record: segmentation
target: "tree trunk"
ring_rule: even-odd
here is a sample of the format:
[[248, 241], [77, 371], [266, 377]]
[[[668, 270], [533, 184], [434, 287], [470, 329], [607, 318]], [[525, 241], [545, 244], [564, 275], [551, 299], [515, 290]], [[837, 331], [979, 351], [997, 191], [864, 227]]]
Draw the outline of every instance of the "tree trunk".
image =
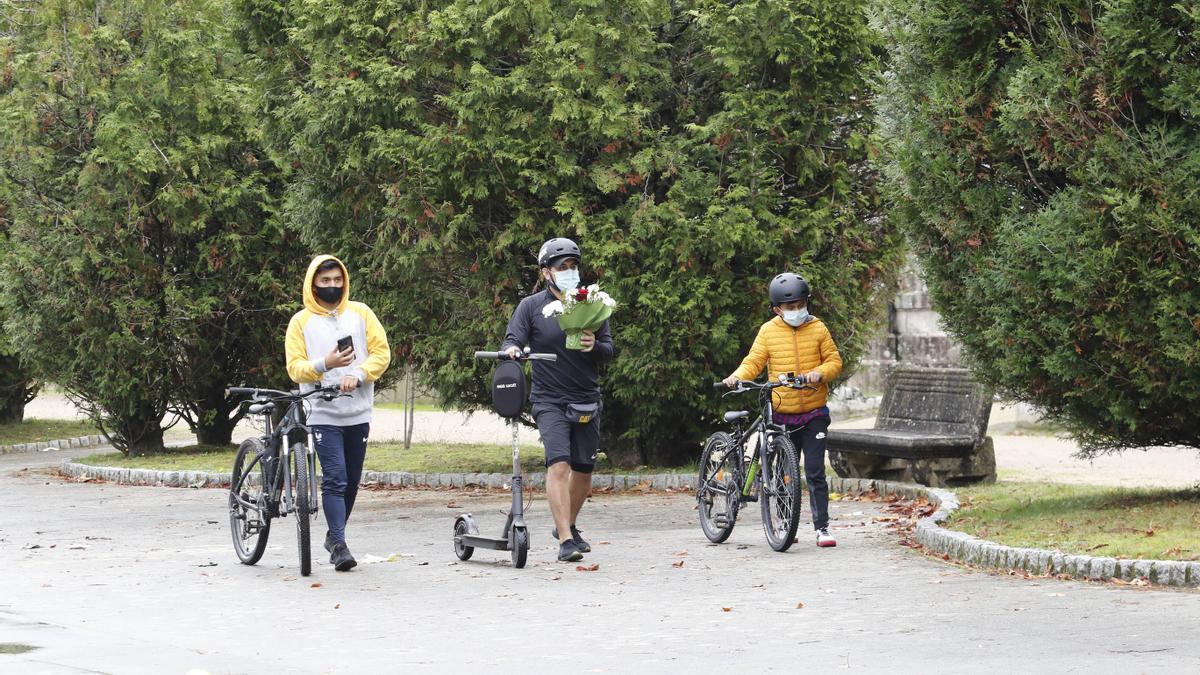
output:
[[206, 445], [228, 445], [232, 443], [232, 434], [237, 422], [229, 418], [229, 411], [217, 409], [210, 423], [201, 422], [196, 425], [195, 433], [199, 444]]
[[17, 424], [23, 421], [25, 404], [32, 399], [37, 390], [17, 357], [0, 356], [0, 424]]
[[129, 439], [127, 449], [127, 455], [133, 457], [145, 456], [163, 452], [165, 448], [163, 440], [163, 430], [157, 422], [137, 430], [136, 434], [125, 434]]
[[23, 421], [25, 407], [27, 398], [25, 386], [21, 386], [10, 391], [6, 397], [0, 400], [0, 425], [13, 424], [17, 424]]

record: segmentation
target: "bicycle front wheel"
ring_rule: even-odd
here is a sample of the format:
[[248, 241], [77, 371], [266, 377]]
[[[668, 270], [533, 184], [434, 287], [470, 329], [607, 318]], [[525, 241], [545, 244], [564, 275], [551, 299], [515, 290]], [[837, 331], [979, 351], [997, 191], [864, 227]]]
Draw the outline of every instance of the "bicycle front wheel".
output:
[[769, 441], [766, 460], [768, 480], [762, 480], [760, 501], [764, 531], [769, 545], [777, 552], [786, 551], [794, 541], [801, 511], [801, 487], [796, 450], [786, 434], [773, 434]]
[[735, 448], [731, 435], [722, 431], [710, 436], [705, 443], [699, 463], [699, 473], [697, 485], [697, 495], [699, 518], [702, 531], [711, 542], [720, 543], [728, 539], [736, 523], [739, 501], [739, 487], [737, 483], [737, 462], [740, 457], [740, 448]]
[[260, 560], [265, 550], [270, 533], [271, 515], [267, 494], [269, 482], [267, 472], [263, 464], [265, 446], [261, 439], [251, 438], [242, 442], [237, 452], [231, 475], [231, 485], [228, 497], [228, 505], [233, 544], [238, 558], [243, 564], [253, 565]]
[[293, 485], [295, 493], [295, 515], [297, 531], [297, 541], [301, 576], [310, 576], [312, 567], [311, 554], [311, 513], [309, 489], [309, 474], [306, 450], [303, 444], [297, 443], [292, 448]]

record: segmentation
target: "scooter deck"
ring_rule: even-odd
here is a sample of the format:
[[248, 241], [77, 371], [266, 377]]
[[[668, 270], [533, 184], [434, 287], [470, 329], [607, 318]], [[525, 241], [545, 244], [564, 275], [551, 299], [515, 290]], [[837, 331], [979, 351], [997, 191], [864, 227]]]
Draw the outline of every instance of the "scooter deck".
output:
[[510, 541], [506, 538], [500, 539], [485, 537], [473, 534], [458, 535], [454, 538], [463, 545], [481, 549], [500, 550], [511, 550]]

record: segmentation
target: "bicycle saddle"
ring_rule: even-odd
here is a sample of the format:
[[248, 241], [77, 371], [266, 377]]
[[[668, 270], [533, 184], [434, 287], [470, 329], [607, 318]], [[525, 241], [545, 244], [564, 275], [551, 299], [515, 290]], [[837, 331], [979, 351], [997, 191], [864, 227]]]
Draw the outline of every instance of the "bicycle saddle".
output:
[[729, 411], [724, 414], [724, 418], [725, 422], [730, 423], [736, 420], [744, 418], [749, 416], [749, 412], [744, 410], [740, 411]]

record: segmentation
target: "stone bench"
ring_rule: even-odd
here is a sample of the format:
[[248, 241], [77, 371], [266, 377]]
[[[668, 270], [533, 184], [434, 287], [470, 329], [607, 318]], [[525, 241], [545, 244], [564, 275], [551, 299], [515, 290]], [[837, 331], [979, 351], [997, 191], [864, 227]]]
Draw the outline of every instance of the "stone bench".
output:
[[879, 479], [914, 482], [933, 487], [995, 481], [995, 457], [992, 439], [986, 435], [992, 402], [992, 392], [974, 380], [968, 370], [955, 368], [929, 368], [898, 364], [890, 372], [874, 428], [830, 430], [827, 436], [827, 447], [834, 470], [842, 477]]

